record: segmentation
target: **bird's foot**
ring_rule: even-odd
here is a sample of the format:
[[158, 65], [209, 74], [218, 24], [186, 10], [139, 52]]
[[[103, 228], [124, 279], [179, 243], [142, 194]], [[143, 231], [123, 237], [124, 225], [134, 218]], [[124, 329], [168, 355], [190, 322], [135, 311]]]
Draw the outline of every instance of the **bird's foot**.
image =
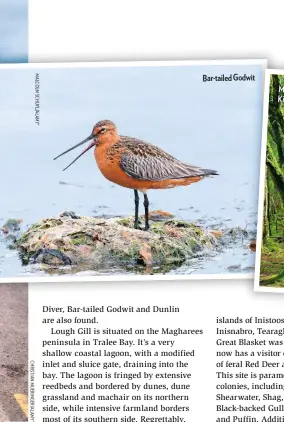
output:
[[139, 230], [143, 230], [142, 226], [141, 225], [141, 221], [139, 219], [135, 219], [134, 224], [134, 229]]
[[145, 231], [148, 231], [150, 227], [148, 222], [145, 222], [145, 226], [143, 227], [142, 228], [141, 221], [137, 220], [135, 220], [134, 223], [134, 229]]
[[144, 230], [142, 226], [139, 224], [135, 225], [137, 224], [134, 224], [134, 229], [139, 230]]

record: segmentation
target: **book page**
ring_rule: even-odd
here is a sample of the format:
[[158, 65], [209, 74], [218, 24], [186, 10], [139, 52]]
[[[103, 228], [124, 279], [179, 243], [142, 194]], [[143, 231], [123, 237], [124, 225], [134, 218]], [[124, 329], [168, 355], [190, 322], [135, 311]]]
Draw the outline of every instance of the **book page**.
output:
[[30, 420], [45, 421], [110, 421], [173, 422], [214, 420], [219, 421], [279, 421], [283, 410], [283, 317], [281, 297], [258, 295], [252, 292], [252, 283], [244, 281], [184, 282], [167, 283], [159, 282], [138, 283], [130, 282], [119, 283], [111, 282], [77, 284], [29, 284], [29, 312], [38, 317], [30, 318], [30, 384], [32, 393], [30, 411]]

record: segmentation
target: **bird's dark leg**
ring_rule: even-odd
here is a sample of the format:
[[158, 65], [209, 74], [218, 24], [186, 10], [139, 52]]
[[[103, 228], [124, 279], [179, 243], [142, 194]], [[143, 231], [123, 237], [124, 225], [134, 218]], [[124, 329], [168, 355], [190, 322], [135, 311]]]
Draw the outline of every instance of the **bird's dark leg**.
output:
[[135, 218], [134, 227], [135, 229], [139, 229], [139, 224], [138, 219], [139, 215], [139, 195], [137, 190], [135, 188], [134, 190], [134, 194], [135, 210]]
[[149, 228], [149, 201], [146, 193], [144, 193], [144, 199], [145, 215], [145, 230], [146, 232]]

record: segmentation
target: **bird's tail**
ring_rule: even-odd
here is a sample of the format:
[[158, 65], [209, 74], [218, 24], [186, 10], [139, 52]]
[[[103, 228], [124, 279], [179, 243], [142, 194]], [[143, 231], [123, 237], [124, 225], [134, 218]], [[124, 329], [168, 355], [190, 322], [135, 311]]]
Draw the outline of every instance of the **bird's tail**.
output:
[[208, 176], [213, 175], [211, 176], [215, 175], [219, 175], [219, 174], [216, 170], [208, 169], [201, 169], [203, 177], [204, 176]]

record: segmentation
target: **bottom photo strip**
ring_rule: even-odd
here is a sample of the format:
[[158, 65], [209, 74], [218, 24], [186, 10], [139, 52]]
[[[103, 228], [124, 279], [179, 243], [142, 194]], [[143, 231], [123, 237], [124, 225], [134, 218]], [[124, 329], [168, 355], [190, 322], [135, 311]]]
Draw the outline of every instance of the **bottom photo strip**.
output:
[[0, 422], [32, 421], [43, 422], [180, 422], [212, 420], [219, 422], [282, 422], [284, 409], [283, 339], [284, 325], [282, 295], [267, 295], [254, 293], [249, 280], [172, 282], [151, 281], [139, 283], [131, 281], [119, 283], [106, 281], [91, 283], [57, 283], [1, 284], [1, 315], [0, 347], [1, 359]]
[[0, 387], [0, 422], [17, 421], [26, 421], [28, 416], [28, 283], [22, 283], [20, 284], [0, 284], [0, 378], [1, 382]]

